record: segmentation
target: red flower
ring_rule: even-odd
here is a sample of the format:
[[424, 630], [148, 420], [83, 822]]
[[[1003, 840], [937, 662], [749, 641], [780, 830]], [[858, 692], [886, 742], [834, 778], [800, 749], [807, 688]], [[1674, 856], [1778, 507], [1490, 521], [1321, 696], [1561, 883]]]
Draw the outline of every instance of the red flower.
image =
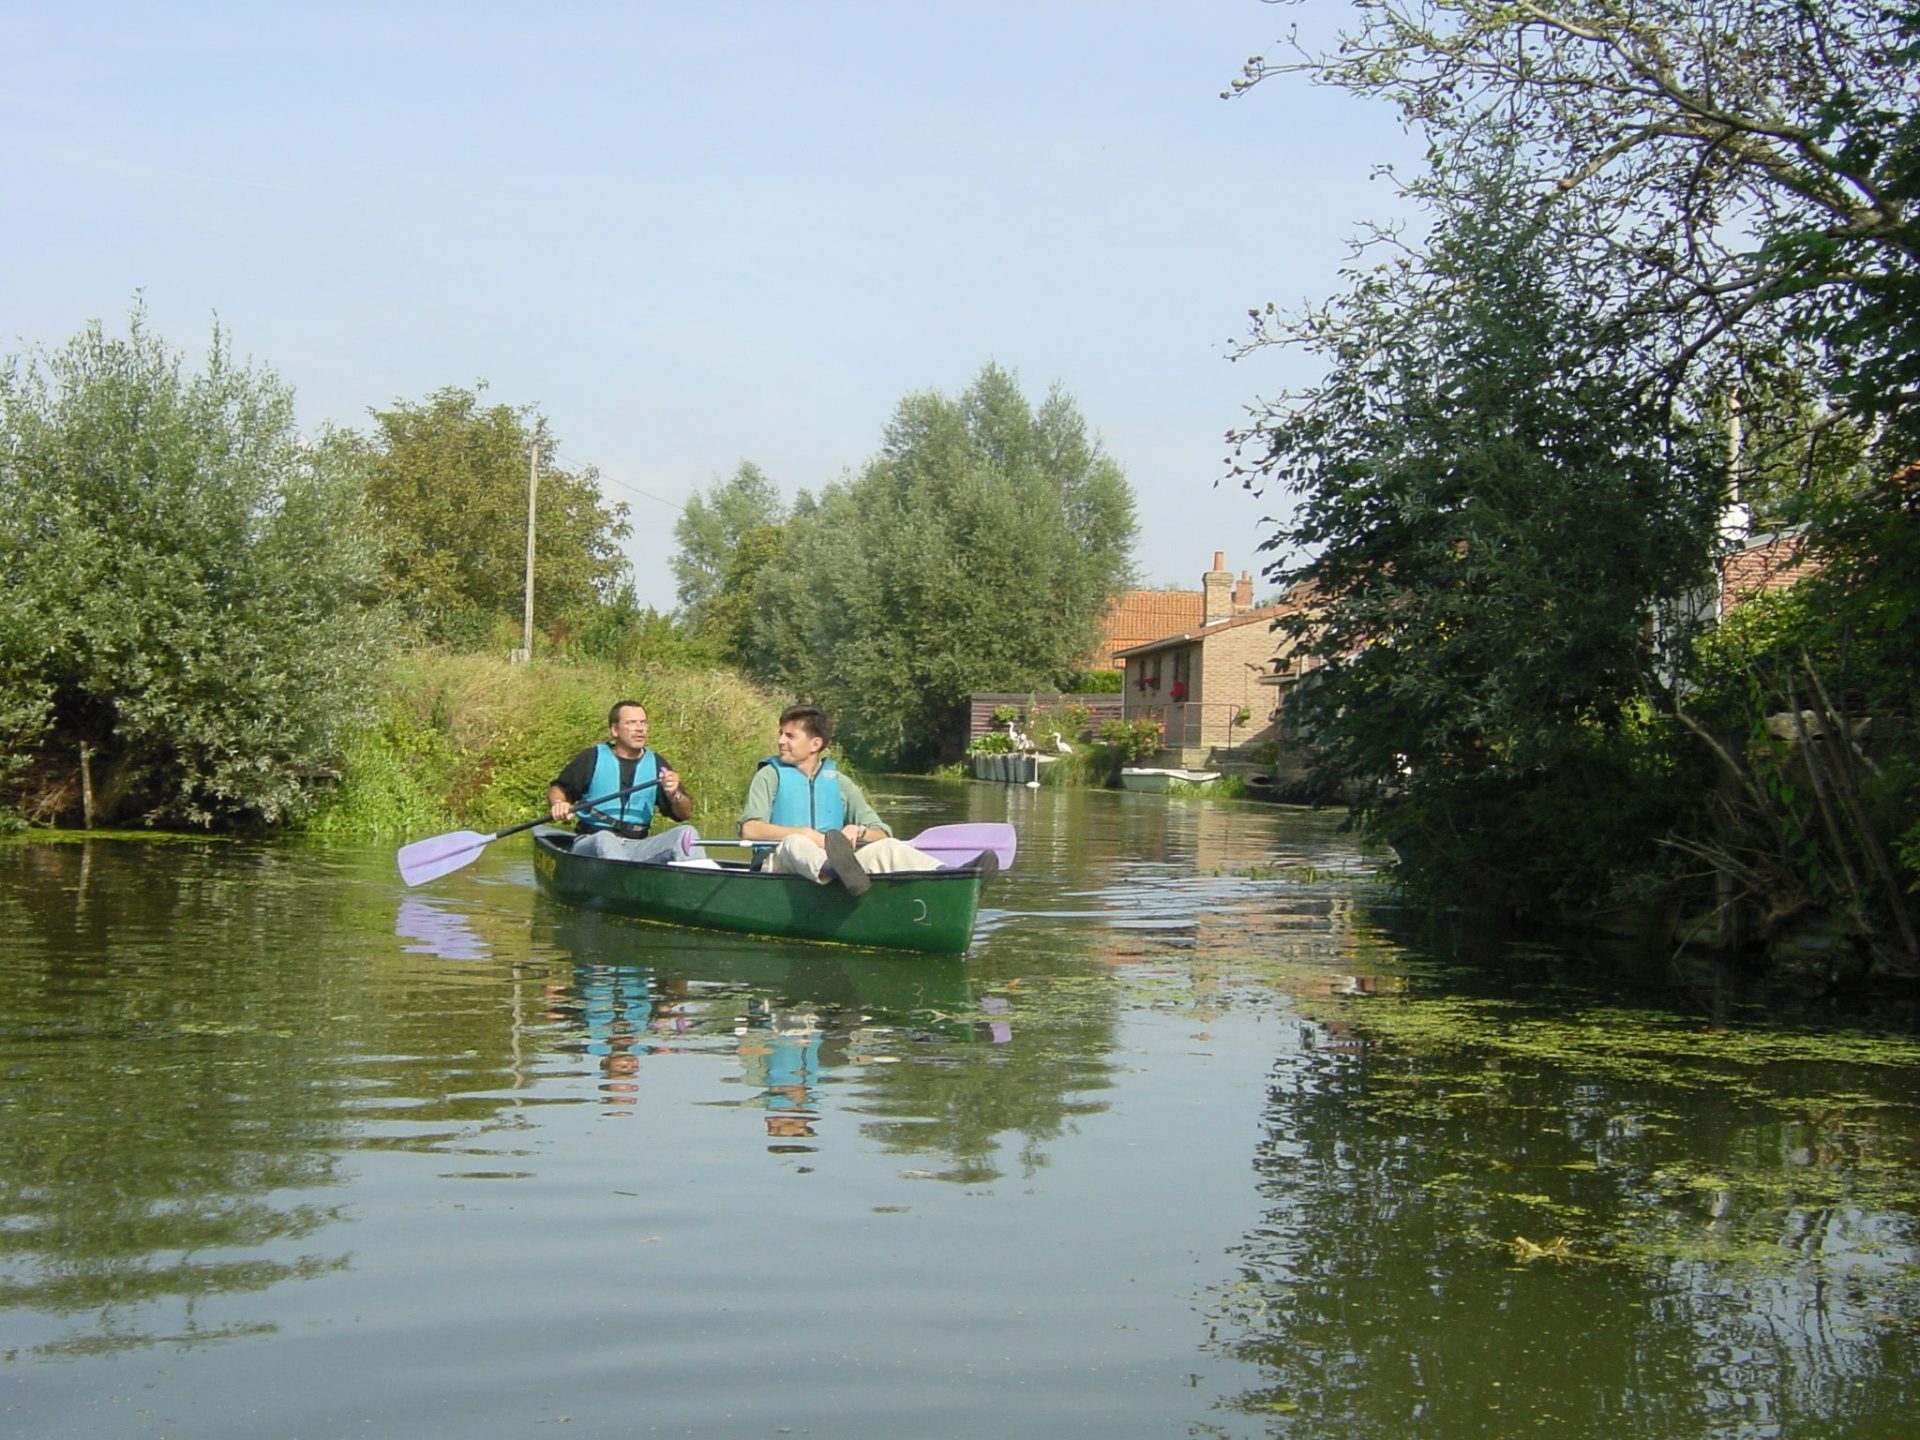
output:
[[1184, 682], [1176, 681], [1171, 686], [1170, 694], [1174, 701], [1184, 701], [1187, 697], [1187, 687]]

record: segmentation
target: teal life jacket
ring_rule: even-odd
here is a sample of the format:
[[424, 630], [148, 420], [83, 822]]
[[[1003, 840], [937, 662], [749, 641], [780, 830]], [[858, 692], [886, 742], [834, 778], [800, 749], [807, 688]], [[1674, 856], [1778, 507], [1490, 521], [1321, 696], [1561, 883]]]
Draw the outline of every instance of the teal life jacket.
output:
[[619, 833], [637, 838], [646, 836], [652, 822], [658, 797], [659, 759], [650, 746], [634, 765], [631, 781], [623, 783], [620, 775], [621, 763], [610, 743], [603, 742], [598, 746], [591, 782], [585, 800], [613, 794], [632, 786], [652, 785], [594, 807], [592, 812], [576, 812], [577, 826], [582, 832], [609, 828], [608, 819]]
[[811, 828], [822, 832], [843, 827], [847, 822], [847, 809], [834, 762], [830, 759], [824, 759], [811, 779], [799, 768], [771, 756], [762, 761], [761, 766], [775, 766], [778, 784], [769, 820], [775, 825]]

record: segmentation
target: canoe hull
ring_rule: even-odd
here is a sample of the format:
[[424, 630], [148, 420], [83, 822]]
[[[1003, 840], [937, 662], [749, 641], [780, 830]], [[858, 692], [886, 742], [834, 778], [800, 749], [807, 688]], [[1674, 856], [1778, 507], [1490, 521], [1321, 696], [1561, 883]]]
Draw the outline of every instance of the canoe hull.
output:
[[1220, 772], [1208, 772], [1177, 769], [1123, 767], [1120, 773], [1122, 785], [1129, 790], [1145, 793], [1167, 793], [1177, 788], [1203, 788], [1220, 778]]
[[874, 876], [870, 889], [858, 899], [837, 884], [821, 885], [802, 877], [753, 871], [744, 864], [722, 862], [718, 869], [630, 862], [570, 854], [571, 834], [545, 828], [534, 831], [534, 869], [543, 891], [564, 903], [671, 925], [836, 944], [952, 955], [963, 953], [972, 939], [982, 879], [976, 870], [963, 869]]

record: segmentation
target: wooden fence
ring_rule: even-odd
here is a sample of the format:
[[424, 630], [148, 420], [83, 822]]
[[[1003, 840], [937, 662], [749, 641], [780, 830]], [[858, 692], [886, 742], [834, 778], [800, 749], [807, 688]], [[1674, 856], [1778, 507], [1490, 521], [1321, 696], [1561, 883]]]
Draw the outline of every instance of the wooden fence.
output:
[[1088, 709], [1090, 728], [1096, 732], [1106, 720], [1122, 718], [1124, 698], [1120, 692], [1094, 693], [1056, 693], [1034, 692], [1000, 693], [979, 692], [971, 695], [968, 743], [989, 731], [1004, 730], [1004, 725], [996, 725], [991, 716], [1001, 707], [1012, 707], [1019, 715], [1018, 723], [1024, 731], [1026, 717], [1035, 710], [1056, 710], [1067, 705], [1078, 705]]

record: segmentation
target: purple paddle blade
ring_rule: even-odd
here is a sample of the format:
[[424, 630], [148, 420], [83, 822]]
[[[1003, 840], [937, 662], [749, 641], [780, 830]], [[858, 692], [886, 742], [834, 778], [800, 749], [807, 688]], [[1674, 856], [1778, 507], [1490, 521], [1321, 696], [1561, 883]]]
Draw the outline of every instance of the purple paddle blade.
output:
[[908, 844], [939, 859], [949, 867], [968, 864], [983, 851], [993, 851], [1002, 870], [1012, 867], [1017, 849], [1017, 838], [1013, 825], [1001, 822], [975, 822], [934, 826], [910, 838]]
[[397, 859], [400, 874], [406, 886], [417, 886], [456, 870], [471, 862], [495, 836], [468, 831], [449, 833], [413, 843], [398, 850]]

